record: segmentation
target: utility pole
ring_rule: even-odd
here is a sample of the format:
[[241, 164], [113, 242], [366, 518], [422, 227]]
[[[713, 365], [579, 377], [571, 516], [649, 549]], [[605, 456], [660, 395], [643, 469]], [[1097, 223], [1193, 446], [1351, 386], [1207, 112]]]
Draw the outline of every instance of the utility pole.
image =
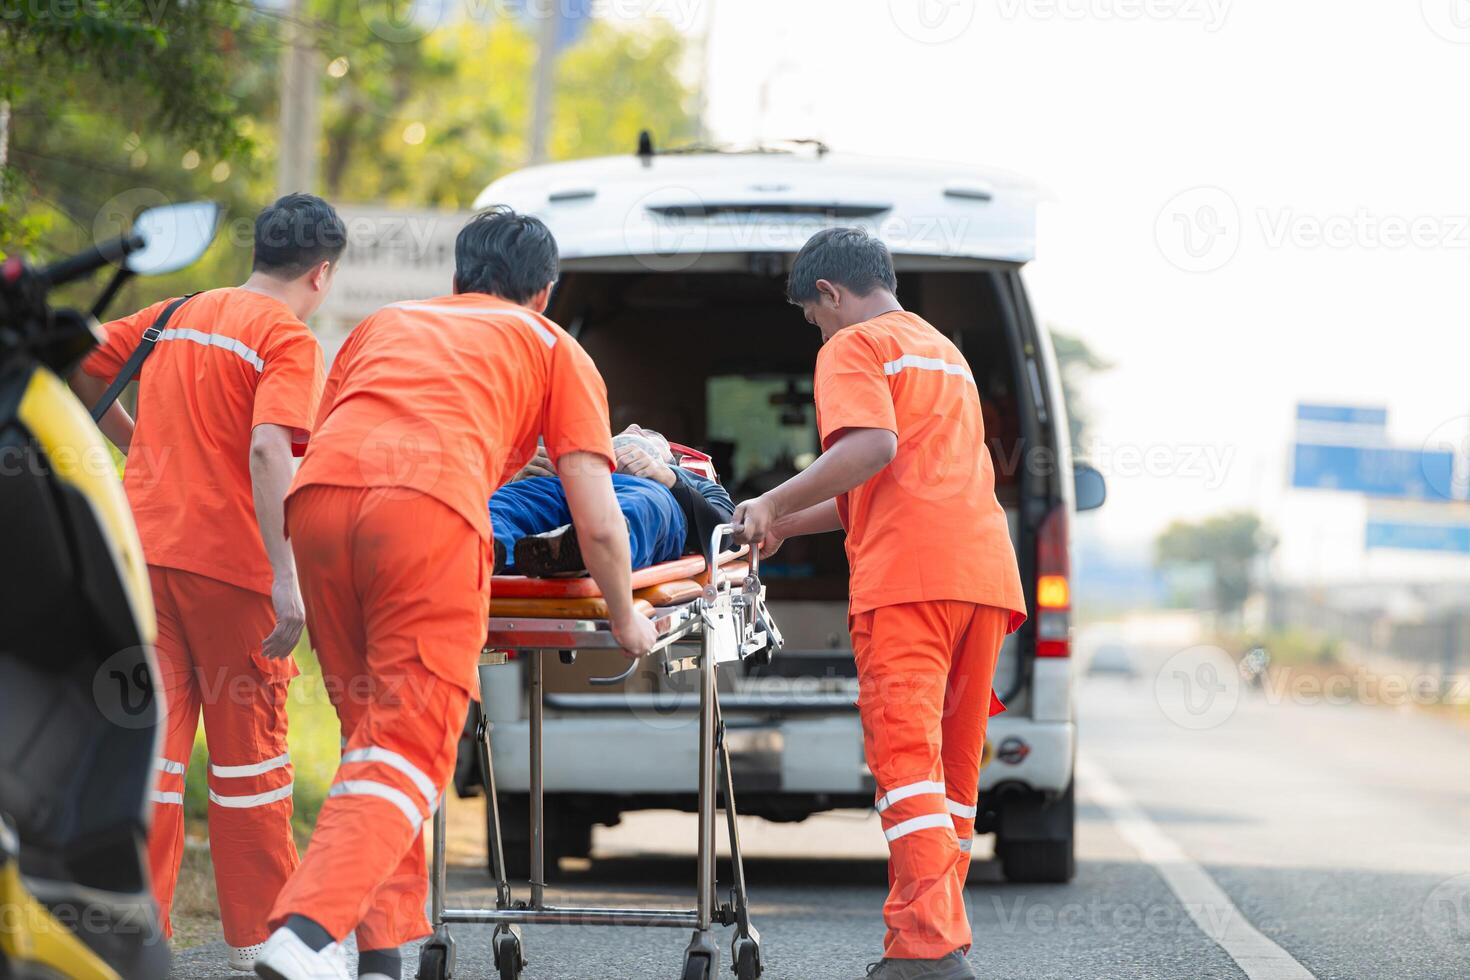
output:
[[284, 22], [285, 47], [281, 55], [280, 96], [280, 126], [278, 154], [277, 190], [280, 195], [296, 192], [315, 192], [318, 172], [317, 140], [320, 126], [319, 101], [322, 67], [312, 28], [305, 22], [306, 14], [304, 0], [290, 0]]
[[559, 38], [561, 0], [542, 0], [529, 6], [534, 16], [540, 17], [537, 60], [533, 80], [533, 97], [530, 142], [530, 162], [534, 164], [545, 163], [548, 158], [548, 140], [552, 116], [556, 63]]

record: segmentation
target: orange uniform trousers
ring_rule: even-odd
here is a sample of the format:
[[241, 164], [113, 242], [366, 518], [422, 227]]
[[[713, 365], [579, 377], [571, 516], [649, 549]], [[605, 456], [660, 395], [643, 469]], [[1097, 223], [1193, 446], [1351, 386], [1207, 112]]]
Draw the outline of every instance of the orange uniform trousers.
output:
[[885, 958], [934, 959], [971, 945], [971, 933], [963, 897], [973, 835], [983, 743], [992, 705], [992, 685], [998, 652], [1010, 626], [1010, 611], [956, 600], [932, 600], [883, 606], [853, 615], [850, 625], [860, 684], [859, 704], [867, 763], [877, 783], [877, 806], [890, 850], [889, 874], [890, 890], [884, 906]]
[[158, 627], [156, 650], [167, 722], [161, 755], [156, 761], [149, 854], [152, 883], [167, 935], [171, 935], [170, 911], [184, 846], [183, 798], [186, 772], [202, 712], [208, 748], [209, 838], [224, 937], [230, 945], [245, 948], [268, 937], [267, 914], [281, 888], [299, 863], [291, 829], [293, 774], [287, 750], [286, 688], [296, 669], [292, 660], [265, 661], [259, 645], [275, 624], [270, 597], [187, 571], [149, 566]]
[[274, 928], [296, 913], [318, 922], [337, 941], [355, 929], [359, 949], [390, 949], [431, 932], [424, 910], [428, 888], [423, 832], [453, 771], [457, 742], [476, 680], [476, 664], [487, 633], [489, 549], [465, 519], [434, 498], [399, 488], [356, 488], [312, 484], [295, 491], [287, 502], [287, 526], [294, 548], [307, 614], [307, 628], [341, 724], [344, 754], [300, 868], [282, 891], [269, 917]]

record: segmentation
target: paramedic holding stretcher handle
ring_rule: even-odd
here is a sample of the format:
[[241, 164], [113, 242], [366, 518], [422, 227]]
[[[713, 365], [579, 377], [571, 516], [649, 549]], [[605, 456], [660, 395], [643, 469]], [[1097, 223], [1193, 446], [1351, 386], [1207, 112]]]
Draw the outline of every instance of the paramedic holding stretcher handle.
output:
[[735, 510], [738, 539], [770, 556], [788, 536], [844, 529], [851, 576], [849, 623], [857, 666], [865, 755], [878, 788], [876, 804], [890, 851], [884, 958], [867, 972], [868, 980], [963, 980], [975, 976], [964, 959], [972, 941], [963, 896], [977, 809], [979, 768], [987, 719], [1002, 707], [991, 691], [997, 655], [1004, 637], [1024, 622], [1024, 599], [1006, 517], [995, 496], [993, 464], [986, 446], [977, 384], [962, 353], [945, 335], [898, 304], [895, 268], [885, 245], [862, 230], [837, 228], [815, 234], [795, 257], [787, 295], [822, 332], [813, 390], [824, 453], [800, 474]]
[[341, 942], [355, 930], [361, 976], [401, 978], [401, 944], [429, 935], [423, 826], [439, 804], [452, 772], [469, 699], [478, 694], [477, 662], [486, 634], [494, 551], [486, 500], [533, 456], [539, 435], [562, 482], [587, 565], [608, 604], [613, 634], [631, 658], [645, 654], [656, 640], [653, 625], [633, 608], [627, 531], [609, 477], [615, 465], [605, 385], [590, 357], [571, 336], [543, 315], [559, 267], [557, 244], [543, 223], [505, 208], [493, 208], [474, 216], [456, 238], [454, 295], [392, 304], [367, 317], [347, 338], [329, 373], [313, 438], [287, 500], [286, 523], [299, 563], [308, 630], [341, 723], [343, 756], [303, 861], [269, 914], [273, 931], [254, 966], [268, 980], [347, 980]]

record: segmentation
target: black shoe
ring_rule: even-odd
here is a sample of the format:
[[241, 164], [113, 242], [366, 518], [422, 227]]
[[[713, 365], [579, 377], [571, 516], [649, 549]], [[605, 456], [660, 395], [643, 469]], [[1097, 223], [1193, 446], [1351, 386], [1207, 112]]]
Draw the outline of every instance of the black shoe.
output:
[[493, 574], [498, 575], [504, 574], [506, 570], [507, 555], [504, 545], [497, 539], [493, 539]]
[[549, 532], [524, 537], [515, 543], [515, 564], [519, 574], [537, 577], [545, 577], [584, 573], [585, 567], [574, 525], [568, 524]]

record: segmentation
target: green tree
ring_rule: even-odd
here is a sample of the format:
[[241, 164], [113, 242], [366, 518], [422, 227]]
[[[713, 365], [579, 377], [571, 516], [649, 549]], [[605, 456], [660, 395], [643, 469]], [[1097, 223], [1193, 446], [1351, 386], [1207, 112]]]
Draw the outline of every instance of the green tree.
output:
[[1059, 368], [1072, 445], [1075, 451], [1081, 453], [1086, 449], [1084, 440], [1089, 434], [1091, 411], [1083, 392], [1088, 381], [1093, 375], [1111, 369], [1113, 365], [1097, 353], [1081, 337], [1052, 328], [1051, 337]]
[[97, 208], [120, 184], [133, 186], [160, 140], [168, 140], [212, 158], [235, 161], [248, 157], [252, 146], [238, 108], [239, 87], [250, 84], [249, 60], [242, 54], [260, 17], [238, 0], [89, 0], [85, 2], [13, 4], [0, 19], [0, 101], [9, 107], [8, 122], [0, 133], [0, 241], [7, 248], [28, 247], [62, 224], [90, 224]]
[[1160, 570], [1191, 566], [1203, 566], [1209, 568], [1216, 610], [1229, 615], [1239, 610], [1254, 589], [1256, 572], [1263, 558], [1275, 547], [1274, 537], [1265, 527], [1258, 515], [1244, 510], [1213, 516], [1198, 522], [1177, 521], [1170, 524], [1155, 540], [1155, 561]]

